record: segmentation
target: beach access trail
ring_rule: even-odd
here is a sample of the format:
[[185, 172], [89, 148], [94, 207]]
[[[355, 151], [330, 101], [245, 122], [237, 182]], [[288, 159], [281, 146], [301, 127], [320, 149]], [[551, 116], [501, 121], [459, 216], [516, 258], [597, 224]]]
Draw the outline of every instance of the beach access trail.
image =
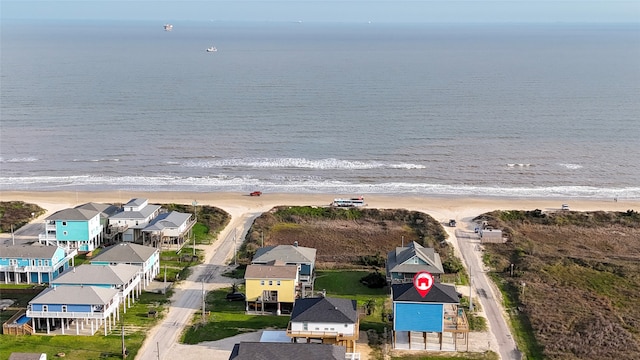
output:
[[[203, 282], [205, 291], [231, 286], [230, 279], [220, 275], [228, 269], [227, 263], [232, 259], [235, 244], [239, 247], [254, 219], [262, 213], [276, 206], [327, 206], [333, 196], [325, 194], [269, 194], [250, 198], [247, 194], [229, 193], [165, 192], [4, 192], [0, 194], [1, 201], [22, 201], [37, 204], [48, 210], [47, 214], [31, 222], [38, 229], [37, 223], [57, 210], [82, 204], [88, 202], [121, 203], [133, 198], [147, 198], [152, 203], [168, 203], [191, 204], [197, 199], [198, 204], [218, 207], [231, 214], [231, 223], [219, 234], [218, 241], [205, 248], [205, 263], [194, 268], [191, 276], [176, 287], [167, 317], [149, 332], [136, 358], [140, 360], [149, 360], [183, 358], [200, 358], [202, 354], [212, 358], [226, 359], [230, 353], [229, 344], [223, 345], [224, 349], [198, 345], [185, 345], [177, 343], [184, 328], [191, 323], [195, 311], [201, 308]], [[454, 229], [444, 225], [450, 219], [455, 219], [462, 225], [471, 226], [471, 221], [476, 215], [495, 210], [527, 210], [540, 209], [544, 211], [559, 211], [561, 203], [566, 203], [567, 199], [530, 199], [397, 196], [385, 195], [366, 195], [368, 206], [372, 208], [403, 209], [424, 212], [442, 223], [449, 234], [449, 239], [457, 256], [462, 258], [473, 280], [474, 295], [479, 298], [487, 317], [491, 334], [490, 348], [497, 351], [503, 360], [516, 359], [515, 346], [505, 319], [506, 315], [494, 285], [488, 279], [483, 269], [480, 253], [476, 249], [477, 243], [465, 238], [456, 238]], [[625, 211], [629, 209], [640, 210], [640, 199], [597, 200], [571, 199], [570, 204], [573, 211]], [[16, 232], [16, 238], [31, 237], [36, 228], [23, 228]], [[336, 197], [348, 197], [351, 195], [336, 195]]]

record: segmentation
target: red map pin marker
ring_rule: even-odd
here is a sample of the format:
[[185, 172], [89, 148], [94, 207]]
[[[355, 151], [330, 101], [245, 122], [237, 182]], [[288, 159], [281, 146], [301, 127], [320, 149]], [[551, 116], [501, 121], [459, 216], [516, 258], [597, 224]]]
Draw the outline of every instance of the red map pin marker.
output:
[[413, 280], [413, 284], [418, 293], [424, 298], [432, 288], [434, 281], [433, 275], [426, 271], [421, 271], [415, 275]]

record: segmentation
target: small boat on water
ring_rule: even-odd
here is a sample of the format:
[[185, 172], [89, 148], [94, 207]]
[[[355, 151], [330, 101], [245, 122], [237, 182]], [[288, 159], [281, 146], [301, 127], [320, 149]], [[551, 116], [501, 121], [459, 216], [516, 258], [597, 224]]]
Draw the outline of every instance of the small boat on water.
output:
[[207, 47], [206, 52], [217, 52], [217, 48], [214, 46], [208, 48]]
[[172, 31], [173, 27], [173, 25], [171, 24], [165, 24], [164, 26], [164, 30], [167, 31]]

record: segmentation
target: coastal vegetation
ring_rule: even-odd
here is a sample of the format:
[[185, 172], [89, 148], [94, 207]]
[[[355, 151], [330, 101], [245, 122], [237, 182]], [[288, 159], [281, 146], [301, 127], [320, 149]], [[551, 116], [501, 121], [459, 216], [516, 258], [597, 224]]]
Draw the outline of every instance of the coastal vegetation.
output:
[[633, 210], [622, 212], [579, 212], [567, 211], [545, 212], [537, 209], [530, 211], [496, 211], [478, 216], [476, 220], [504, 230], [510, 240], [505, 244], [486, 244], [485, 262], [492, 270], [492, 276], [503, 292], [506, 307], [511, 315], [513, 328], [520, 347], [530, 359], [597, 359], [606, 360], [635, 359], [640, 352], [640, 314], [637, 309], [640, 292], [640, 214]]
[[378, 209], [315, 207], [308, 206], [296, 207], [281, 206], [263, 214], [256, 219], [247, 235], [246, 240], [240, 250], [239, 259], [240, 263], [249, 263], [259, 246], [290, 245], [296, 243], [300, 246], [309, 247], [317, 249], [316, 268], [321, 269], [383, 269], [388, 252], [398, 247], [414, 241], [426, 247], [433, 247], [440, 255], [446, 273], [455, 273], [464, 271], [461, 261], [453, 253], [453, 247], [446, 242], [447, 235], [440, 223], [425, 213], [400, 209]]
[[47, 211], [35, 204], [27, 203], [20, 201], [2, 201], [0, 204], [0, 232], [5, 233], [15, 231], [31, 221], [33, 219], [45, 213]]

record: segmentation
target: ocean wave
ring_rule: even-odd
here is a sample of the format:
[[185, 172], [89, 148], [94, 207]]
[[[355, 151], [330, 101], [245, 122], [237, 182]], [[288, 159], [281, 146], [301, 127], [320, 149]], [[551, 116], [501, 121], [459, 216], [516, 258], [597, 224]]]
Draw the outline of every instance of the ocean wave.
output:
[[12, 158], [8, 159], [0, 158], [0, 163], [21, 163], [34, 162], [38, 161], [38, 159], [34, 157], [27, 157], [23, 158]]
[[398, 169], [422, 169], [427, 168], [423, 165], [408, 163], [389, 163], [373, 161], [365, 161], [343, 160], [331, 158], [325, 159], [313, 160], [302, 158], [244, 158], [240, 159], [226, 159], [199, 161], [188, 161], [182, 165], [187, 167], [210, 168], [239, 168], [243, 167], [250, 168], [264, 168], [305, 169], [336, 170], [340, 169], [353, 170], [383, 169], [385, 168]]
[[102, 158], [98, 159], [74, 159], [71, 161], [76, 162], [116, 162], [120, 162], [120, 159], [118, 158]]
[[560, 163], [559, 165], [568, 169], [573, 170], [579, 169], [583, 168], [583, 166], [578, 164], [566, 163]]
[[182, 191], [205, 192], [244, 192], [257, 189], [266, 192], [293, 193], [325, 193], [330, 194], [343, 193], [366, 194], [400, 194], [432, 196], [446, 195], [451, 196], [511, 197], [518, 198], [560, 198], [621, 199], [640, 199], [640, 187], [612, 188], [604, 188], [585, 186], [514, 187], [462, 185], [396, 182], [374, 183], [352, 183], [335, 180], [324, 180], [312, 177], [285, 177], [267, 180], [262, 180], [247, 176], [176, 177], [170, 176], [147, 177], [139, 176], [112, 177], [106, 176], [73, 176], [69, 177], [0, 177], [0, 187], [5, 191], [16, 190], [75, 190], [98, 191], [120, 190], [135, 191]]

